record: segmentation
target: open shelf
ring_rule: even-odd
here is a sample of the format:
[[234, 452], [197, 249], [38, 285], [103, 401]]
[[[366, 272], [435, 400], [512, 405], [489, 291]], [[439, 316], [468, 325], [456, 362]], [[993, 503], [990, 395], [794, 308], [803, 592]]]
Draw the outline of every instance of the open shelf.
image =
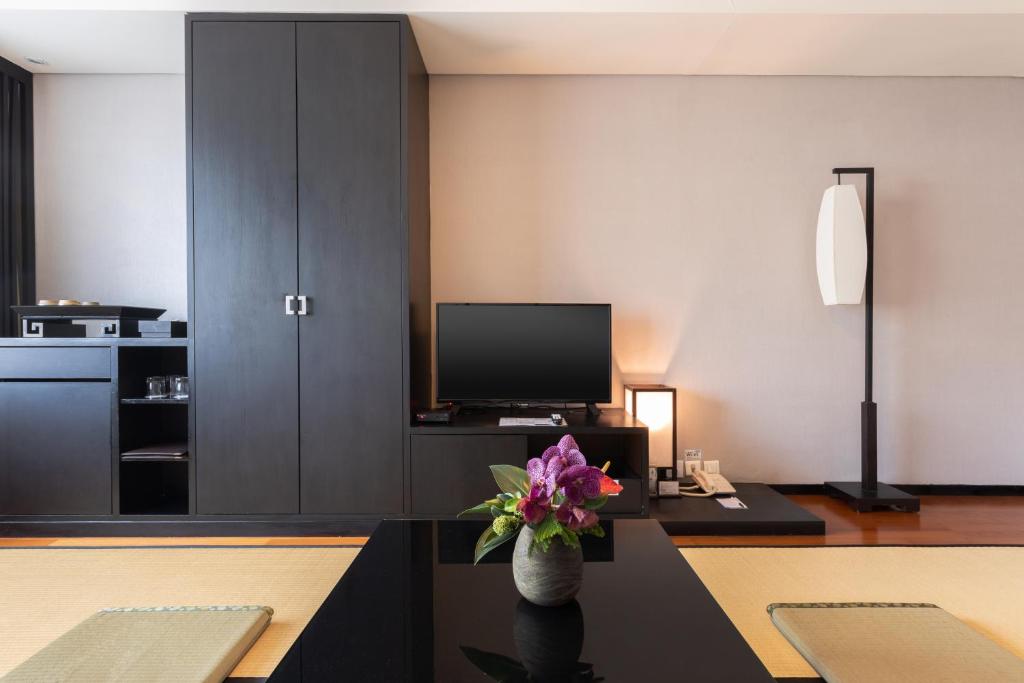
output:
[[120, 513], [126, 515], [175, 515], [188, 513], [188, 459], [181, 461], [141, 461], [121, 460], [120, 494]]
[[120, 403], [124, 405], [187, 405], [190, 399], [186, 398], [121, 398]]
[[185, 345], [156, 347], [122, 347], [118, 349], [119, 403], [118, 435], [116, 457], [119, 470], [119, 513], [123, 515], [179, 515], [189, 513], [189, 485], [191, 461], [188, 451], [189, 398], [145, 398], [147, 376], [187, 375], [187, 349]]

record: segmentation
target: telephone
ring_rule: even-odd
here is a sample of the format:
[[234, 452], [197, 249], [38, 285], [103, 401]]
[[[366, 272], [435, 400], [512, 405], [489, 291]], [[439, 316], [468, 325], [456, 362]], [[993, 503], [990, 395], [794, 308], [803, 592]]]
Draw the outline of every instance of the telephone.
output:
[[[698, 469], [691, 473], [695, 485], [687, 487], [680, 487], [680, 494], [685, 496], [700, 497], [707, 497], [719, 494], [735, 494], [736, 490], [728, 481], [725, 477], [718, 473], [709, 473]], [[694, 492], [699, 488], [701, 493]]]

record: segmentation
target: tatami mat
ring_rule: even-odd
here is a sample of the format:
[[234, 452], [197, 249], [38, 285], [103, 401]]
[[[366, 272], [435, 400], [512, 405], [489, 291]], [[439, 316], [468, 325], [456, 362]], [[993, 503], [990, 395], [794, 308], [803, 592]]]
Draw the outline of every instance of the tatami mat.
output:
[[774, 677], [815, 677], [814, 671], [773, 626], [765, 609], [772, 602], [933, 602], [1020, 657], [1024, 657], [1024, 547], [817, 547], [813, 548], [685, 548], [680, 550]]
[[233, 677], [267, 677], [358, 553], [358, 549], [313, 547], [302, 548], [272, 547], [243, 548], [54, 548], [0, 549], [0, 676], [101, 608], [188, 605], [267, 605], [275, 610], [270, 626], [236, 668]]

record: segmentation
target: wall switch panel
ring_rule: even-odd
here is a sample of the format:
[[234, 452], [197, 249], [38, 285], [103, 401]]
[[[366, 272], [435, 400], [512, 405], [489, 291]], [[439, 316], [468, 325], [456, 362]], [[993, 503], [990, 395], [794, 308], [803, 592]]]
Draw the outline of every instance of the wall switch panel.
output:
[[708, 460], [703, 462], [703, 470], [710, 474], [715, 474], [720, 473], [719, 460]]
[[658, 495], [668, 497], [679, 496], [680, 490], [678, 481], [658, 481]]

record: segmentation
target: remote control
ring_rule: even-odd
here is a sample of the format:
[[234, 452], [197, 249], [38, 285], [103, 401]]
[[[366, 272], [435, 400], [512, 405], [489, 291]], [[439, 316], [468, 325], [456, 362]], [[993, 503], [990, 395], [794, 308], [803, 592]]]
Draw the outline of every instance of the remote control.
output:
[[562, 415], [558, 413], [551, 413], [551, 420], [554, 425], [559, 426], [562, 424], [563, 420]]

